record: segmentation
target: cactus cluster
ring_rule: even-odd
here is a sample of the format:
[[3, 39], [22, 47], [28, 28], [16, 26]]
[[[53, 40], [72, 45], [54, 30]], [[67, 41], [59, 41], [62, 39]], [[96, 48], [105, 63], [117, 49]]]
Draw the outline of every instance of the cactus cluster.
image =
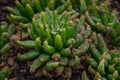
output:
[[120, 55], [116, 50], [110, 50], [108, 49], [106, 44], [103, 38], [100, 34], [96, 34], [95, 31], [92, 36], [93, 37], [94, 37], [93, 41], [90, 45], [90, 52], [92, 56], [92, 58], [85, 59], [87, 60], [85, 61], [89, 64], [88, 71], [90, 74], [95, 76], [94, 79], [95, 80], [100, 80], [98, 79], [103, 80], [118, 80], [120, 79], [119, 75], [120, 69], [119, 55]]
[[[27, 23], [28, 23], [32, 21], [32, 16], [33, 18], [34, 14], [39, 13], [43, 11], [46, 11], [46, 9], [49, 9], [53, 11], [55, 10], [59, 13], [61, 13], [65, 11], [66, 10], [71, 10], [75, 12], [80, 12], [81, 15], [85, 13], [88, 9], [89, 10], [90, 7], [91, 9], [91, 5], [94, 3], [98, 4], [99, 0], [75, 0], [77, 1], [71, 0], [45, 0], [47, 1], [41, 0], [23, 0], [19, 1], [17, 0], [16, 3], [17, 10], [14, 9], [10, 7], [7, 7], [8, 11], [11, 13], [10, 16], [8, 16], [9, 21], [14, 22], [12, 23], [19, 24], [20, 22]], [[72, 10], [71, 8], [72, 6]]]
[[22, 0], [21, 2], [17, 0], [16, 3], [17, 11], [14, 9], [10, 7], [7, 7], [8, 11], [11, 13], [9, 17], [7, 18], [12, 22], [18, 24], [19, 24], [19, 22], [27, 23], [32, 21], [32, 16], [33, 18], [34, 14], [39, 13], [46, 10], [48, 8], [51, 10], [56, 10], [60, 13], [67, 9], [70, 5], [70, 0], [45, 0], [47, 1], [41, 0]]
[[[10, 38], [13, 34], [15, 30], [15, 26], [13, 24], [9, 26], [6, 22], [1, 22], [0, 25], [0, 59], [2, 56], [3, 55], [8, 52], [9, 52], [9, 51], [12, 47], [12, 45], [10, 43]], [[3, 68], [0, 68], [0, 80], [4, 80], [4, 79], [8, 74], [8, 72], [9, 68], [7, 66]], [[1, 60], [0, 63], [2, 62]]]
[[120, 25], [118, 19], [117, 20], [118, 14], [116, 10], [113, 10], [112, 13], [109, 9], [110, 5], [109, 6], [109, 1], [107, 0], [100, 4], [99, 5], [99, 0], [75, 0], [77, 1], [71, 0], [47, 0], [46, 2], [42, 0], [22, 0], [21, 2], [17, 1], [16, 0], [16, 4], [18, 11], [15, 10], [15, 9], [8, 7], [7, 8], [10, 13], [11, 13], [9, 17], [7, 18], [12, 22], [18, 24], [22, 22], [24, 23], [28, 23], [32, 21], [32, 16], [33, 18], [34, 14], [39, 13], [43, 11], [46, 11], [46, 9], [55, 10], [59, 12], [57, 13], [60, 13], [66, 10], [70, 10], [75, 12], [75, 13], [79, 12], [80, 15], [84, 15], [86, 18], [86, 22], [88, 22], [88, 23], [94, 31], [100, 32], [108, 35], [108, 39], [112, 42], [111, 43], [117, 46], [119, 46], [120, 45], [119, 42], [120, 41], [119, 34], [119, 29]]
[[0, 25], [0, 56], [5, 53], [9, 51], [10, 50], [12, 46], [11, 47], [9, 40], [10, 42], [10, 38], [13, 34], [15, 29], [15, 26], [14, 25], [10, 25], [10, 26], [5, 22], [1, 22]]
[[[29, 50], [28, 52], [24, 53], [18, 53], [17, 55], [17, 59], [21, 61], [28, 61], [30, 60], [34, 62], [31, 64], [29, 72], [31, 73], [35, 73], [38, 69], [42, 71], [42, 75], [48, 76], [52, 73], [56, 73], [57, 77], [58, 76], [64, 75], [63, 76], [67, 75], [67, 78], [70, 78], [72, 74], [72, 69], [80, 65], [80, 57], [86, 53], [92, 55], [84, 61], [86, 62], [88, 66], [88, 70], [87, 70], [94, 80], [119, 80], [120, 78], [119, 76], [120, 74], [119, 50], [116, 49], [116, 47], [119, 47], [120, 43], [119, 44], [120, 38], [120, 31], [119, 33], [120, 28], [120, 24], [117, 18], [118, 18], [118, 14], [116, 10], [110, 11], [109, 8], [109, 2], [110, 1], [106, 0], [102, 3], [99, 3], [99, 0], [45, 0], [47, 1], [41, 0], [23, 0], [19, 1], [17, 0], [16, 2], [17, 10], [13, 9], [14, 8], [7, 7], [8, 11], [12, 14], [7, 18], [13, 23], [18, 24], [20, 25], [16, 27], [20, 27], [24, 29], [29, 36], [30, 37], [26, 40], [21, 41], [19, 40], [16, 41], [16, 44], [22, 48]], [[9, 50], [11, 49], [11, 45], [9, 44], [10, 40], [10, 36], [13, 34], [15, 27], [16, 26], [12, 25], [8, 27], [7, 23], [3, 22], [0, 26], [0, 55], [1, 55], [5, 53]], [[89, 80], [89, 79], [85, 70], [84, 72], [83, 70], [81, 80]], [[106, 40], [110, 41], [114, 46], [114, 48], [108, 48], [109, 44], [107, 44], [107, 43], [102, 35], [106, 36]]]
[[99, 32], [108, 36], [108, 38], [111, 42], [113, 45], [118, 46], [120, 45], [119, 43], [120, 39], [119, 37], [120, 35], [119, 31], [120, 29], [120, 24], [118, 20], [118, 14], [116, 10], [113, 10], [112, 13], [109, 9], [110, 5], [108, 4], [110, 4], [108, 0], [105, 1], [98, 6], [95, 4], [93, 4], [89, 10], [85, 13], [86, 18], [86, 22], [88, 22], [91, 27], [94, 31]]
[[31, 27], [28, 27], [28, 31], [32, 40], [22, 41], [17, 41], [17, 44], [25, 48], [32, 48], [33, 50], [26, 53], [22, 55], [20, 54], [17, 55], [18, 59], [22, 61], [29, 60], [35, 60], [32, 65], [31, 64], [30, 71], [31, 73], [35, 72], [36, 69], [41, 68], [43, 69], [43, 73], [45, 76], [47, 71], [48, 72], [55, 70], [57, 75], [59, 75], [63, 74], [66, 67], [72, 69], [70, 68], [75, 67], [79, 65], [80, 63], [80, 56], [84, 54], [89, 48], [90, 41], [88, 38], [91, 32], [91, 30], [90, 26], [86, 23], [84, 23], [85, 17], [83, 16], [81, 16], [80, 20], [76, 18], [73, 18], [77, 15], [75, 15], [71, 12], [63, 12], [60, 16], [57, 11], [49, 11], [47, 12], [41, 12], [41, 13], [34, 16], [32, 20], [32, 24]]

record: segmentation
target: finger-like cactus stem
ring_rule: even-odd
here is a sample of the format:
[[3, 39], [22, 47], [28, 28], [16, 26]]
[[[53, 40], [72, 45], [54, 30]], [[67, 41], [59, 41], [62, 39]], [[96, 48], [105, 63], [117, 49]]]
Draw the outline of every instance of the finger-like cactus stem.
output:
[[50, 56], [45, 54], [42, 54], [38, 57], [40, 58], [35, 59], [35, 60], [31, 66], [30, 69], [30, 73], [34, 73], [36, 69], [37, 69], [47, 62], [50, 58]]
[[50, 61], [46, 63], [45, 68], [48, 70], [46, 71], [51, 71], [57, 67], [58, 65], [59, 67], [59, 62], [52, 62]]

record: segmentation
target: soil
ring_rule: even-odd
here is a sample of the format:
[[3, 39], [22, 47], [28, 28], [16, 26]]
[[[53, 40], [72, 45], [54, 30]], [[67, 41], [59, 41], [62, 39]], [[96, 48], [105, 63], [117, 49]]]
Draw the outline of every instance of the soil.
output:
[[0, 0], [0, 21], [7, 21], [6, 15], [7, 17], [8, 13], [6, 9], [7, 6], [12, 6], [10, 7], [16, 8], [14, 7], [15, 5], [15, 0]]
[[120, 0], [110, 0], [111, 8], [112, 9], [116, 9], [118, 11], [119, 17], [118, 15], [119, 22], [120, 20]]
[[[39, 72], [32, 74], [29, 73], [29, 68], [32, 61], [24, 62], [18, 61], [16, 57], [17, 56], [17, 52], [21, 52], [22, 53], [26, 52], [26, 50], [22, 49], [15, 44], [14, 43], [10, 43], [13, 45], [13, 49], [9, 52], [10, 53], [3, 56], [2, 57], [2, 63], [0, 63], [0, 68], [2, 68], [2, 67], [7, 65], [8, 66], [10, 67], [10, 75], [8, 76], [9, 80], [65, 80], [67, 79], [60, 76], [44, 77], [46, 76], [38, 77], [40, 76], [36, 77], [38, 74], [36, 73], [40, 73]], [[15, 8], [15, 6], [14, 1], [16, 0], [0, 0], [0, 21], [7, 21], [7, 20], [6, 16], [9, 15], [6, 9], [7, 6], [11, 6], [11, 7]], [[73, 71], [72, 75], [71, 80], [80, 80], [80, 78], [81, 74], [84, 69], [88, 69], [86, 67], [86, 64], [83, 63], [85, 62], [82, 62], [86, 58], [90, 56], [87, 54], [81, 58], [81, 61], [82, 66], [81, 64], [77, 69], [73, 69]], [[115, 9], [119, 12], [119, 16], [120, 14], [120, 1], [118, 0], [110, 0], [110, 5], [111, 5], [110, 9]], [[20, 36], [20, 37], [22, 36], [19, 31], [15, 36]], [[119, 17], [118, 19], [120, 20], [120, 16]], [[102, 1], [104, 0], [99, 0]], [[84, 65], [85, 67], [83, 67]]]

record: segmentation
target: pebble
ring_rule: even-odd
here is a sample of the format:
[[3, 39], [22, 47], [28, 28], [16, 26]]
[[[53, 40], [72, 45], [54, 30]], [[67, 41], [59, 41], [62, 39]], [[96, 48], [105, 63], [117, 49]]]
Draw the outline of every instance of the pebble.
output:
[[8, 79], [11, 80], [18, 80], [17, 77], [12, 77], [14, 78]]
[[9, 66], [14, 66], [15, 65], [14, 62], [13, 58], [9, 57], [7, 61], [7, 62]]
[[4, 67], [6, 64], [6, 62], [4, 61], [0, 63], [0, 67]]

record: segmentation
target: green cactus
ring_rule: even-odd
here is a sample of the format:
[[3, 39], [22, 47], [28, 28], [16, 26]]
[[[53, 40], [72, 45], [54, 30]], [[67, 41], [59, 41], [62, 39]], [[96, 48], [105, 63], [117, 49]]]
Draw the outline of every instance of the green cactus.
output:
[[107, 35], [108, 39], [108, 41], [109, 39], [111, 43], [116, 46], [119, 46], [120, 44], [119, 45], [120, 37], [119, 38], [120, 34], [119, 36], [120, 25], [118, 19], [118, 14], [116, 10], [114, 10], [111, 12], [110, 13], [109, 7], [110, 5], [109, 0], [105, 0], [103, 3], [99, 4], [99, 5], [95, 3], [93, 4], [92, 5], [85, 13], [86, 18], [86, 22], [88, 22], [92, 29], [93, 30], [97, 32], [103, 33], [103, 34]]
[[[10, 52], [8, 51], [12, 49], [12, 44], [10, 43], [11, 41], [11, 37], [15, 31], [15, 26], [13, 24], [9, 26], [6, 22], [0, 22], [0, 59], [5, 53]], [[0, 80], [3, 80], [7, 77], [8, 73], [9, 67], [3, 67], [5, 68], [1, 68], [0, 75]], [[2, 62], [1, 60], [0, 62]]]
[[15, 26], [13, 24], [9, 26], [8, 25], [6, 22], [1, 22], [0, 25], [0, 56], [9, 51], [11, 48], [12, 47], [10, 43], [10, 39], [13, 34], [15, 30]]
[[89, 79], [87, 75], [86, 71], [84, 71], [82, 72], [82, 76], [81, 80], [89, 80]]
[[10, 7], [7, 7], [7, 9], [10, 13], [10, 16], [8, 16], [8, 21], [9, 19], [12, 23], [19, 24], [19, 22], [28, 23], [32, 21], [32, 18], [34, 14], [39, 13], [48, 9], [52, 10], [56, 10], [60, 13], [64, 11], [65, 10], [70, 6], [71, 2], [70, 0], [46, 0], [48, 1], [40, 0], [22, 0], [21, 2], [17, 0], [16, 0], [15, 4], [17, 8], [17, 10], [14, 9]]
[[[77, 1], [71, 0], [45, 0], [47, 1], [41, 0], [21, 0], [21, 3], [17, 0], [16, 2], [17, 10], [13, 9], [14, 8], [7, 7], [8, 11], [10, 12], [10, 16], [8, 16], [8, 21], [9, 19], [12, 23], [19, 24], [19, 27], [26, 30], [27, 34], [29, 34], [30, 38], [30, 40], [24, 41], [16, 41], [16, 43], [26, 49], [27, 49], [31, 50], [24, 54], [18, 54], [17, 57], [20, 61], [34, 60], [34, 61], [30, 68], [30, 73], [34, 73], [38, 68], [42, 69], [42, 71], [43, 75], [47, 76], [51, 71], [55, 71], [55, 73], [59, 76], [63, 74], [67, 75], [69, 79], [71, 75], [71, 69], [79, 65], [80, 63], [80, 56], [84, 55], [87, 51], [92, 56], [85, 61], [89, 65], [88, 69], [88, 73], [94, 77], [94, 79], [92, 80], [119, 80], [120, 69], [119, 54], [119, 50], [115, 49], [120, 47], [120, 24], [117, 18], [118, 18], [118, 14], [116, 10], [111, 11], [110, 13], [109, 7], [110, 5], [109, 0], [105, 0], [103, 3], [99, 3], [99, 0], [75, 0]], [[5, 53], [12, 48], [8, 41], [13, 32], [13, 31], [5, 22], [4, 25], [1, 25], [0, 30], [0, 55], [4, 54]], [[106, 39], [112, 43], [115, 47], [113, 50], [109, 49], [107, 44]], [[87, 75], [85, 71], [83, 71], [81, 80], [88, 80]], [[105, 37], [104, 39], [102, 36], [103, 34]]]
[[9, 69], [8, 67], [3, 67], [5, 68], [1, 69], [0, 74], [0, 80], [4, 80], [7, 75], [8, 75]]
[[[47, 12], [41, 12], [41, 13], [34, 16], [32, 20], [32, 24], [30, 28], [29, 27], [30, 32], [28, 31], [32, 40], [22, 41], [17, 41], [17, 44], [25, 48], [32, 48], [33, 50], [26, 53], [22, 55], [20, 54], [18, 54], [18, 60], [23, 61], [32, 60], [36, 59], [35, 60], [31, 66], [30, 69], [30, 73], [34, 73], [38, 68], [42, 68], [43, 65], [46, 73], [47, 70], [47, 72], [54, 71], [54, 68], [57, 75], [62, 75], [64, 72], [66, 66], [73, 67], [75, 67], [79, 65], [80, 63], [80, 57], [88, 51], [90, 42], [91, 42], [88, 38], [91, 33], [91, 29], [89, 25], [88, 24], [83, 22], [83, 24], [81, 27], [81, 22], [78, 21], [77, 23], [75, 22], [76, 18], [71, 18], [72, 12], [63, 12], [60, 16], [57, 11], [49, 11]], [[81, 42], [77, 41], [81, 39], [82, 40]], [[85, 28], [82, 30], [83, 26]], [[30, 34], [33, 33], [32, 35]], [[81, 37], [78, 36], [80, 35]], [[38, 58], [36, 57], [39, 56]]]
[[47, 1], [41, 0], [22, 0], [20, 1], [16, 0], [15, 4], [16, 3], [17, 10], [14, 9], [10, 7], [7, 7], [7, 9], [10, 13], [10, 16], [8, 16], [8, 20], [12, 22], [12, 23], [19, 24], [20, 22], [27, 23], [31, 22], [32, 20], [33, 15], [37, 13], [41, 13], [43, 11], [50, 10], [54, 10], [52, 11], [56, 10], [59, 13], [61, 13], [65, 11], [66, 10], [70, 11], [74, 11], [76, 15], [77, 12], [80, 12], [80, 14], [84, 14], [88, 9], [89, 11], [89, 7], [90, 9], [93, 2], [94, 3], [98, 4], [98, 0], [88, 0], [90, 1], [84, 0], [75, 0], [77, 1], [71, 0], [45, 0]]
[[[94, 36], [93, 38], [94, 38], [91, 44], [90, 45], [90, 49], [89, 47], [90, 53], [92, 56], [92, 58], [89, 58], [86, 60], [87, 62], [90, 66], [89, 65], [88, 70], [89, 74], [93, 75], [96, 77], [93, 79], [98, 80], [100, 77], [100, 80], [104, 80], [102, 79], [109, 80], [113, 80], [111, 79], [119, 80], [118, 77], [119, 74], [120, 76], [119, 70], [119, 66], [120, 64], [118, 58], [119, 58], [118, 54], [119, 55], [116, 50], [110, 50], [108, 49], [106, 44], [104, 40], [103, 41], [102, 36], [100, 34], [96, 34], [97, 35], [96, 38], [98, 39], [97, 42], [96, 41], [95, 39], [94, 41], [95, 37], [93, 34], [92, 36]], [[95, 43], [97, 43], [98, 44], [93, 44]], [[100, 35], [101, 36], [101, 40], [100, 37]], [[95, 34], [95, 32], [93, 33]]]

